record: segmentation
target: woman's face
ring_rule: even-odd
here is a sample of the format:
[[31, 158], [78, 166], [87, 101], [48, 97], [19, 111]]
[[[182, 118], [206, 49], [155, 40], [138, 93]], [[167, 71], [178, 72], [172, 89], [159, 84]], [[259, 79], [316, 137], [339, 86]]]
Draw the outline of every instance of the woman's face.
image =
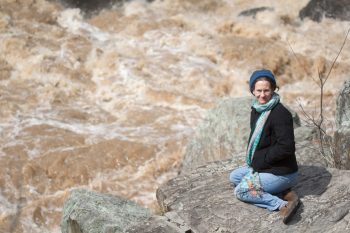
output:
[[270, 82], [265, 80], [258, 80], [255, 84], [254, 88], [253, 93], [257, 100], [260, 104], [266, 104], [271, 98], [273, 93]]

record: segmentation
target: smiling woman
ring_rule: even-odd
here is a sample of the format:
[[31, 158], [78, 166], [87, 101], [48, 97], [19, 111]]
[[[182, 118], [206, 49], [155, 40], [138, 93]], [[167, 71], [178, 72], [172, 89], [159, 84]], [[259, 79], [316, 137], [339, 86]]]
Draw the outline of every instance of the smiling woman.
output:
[[257, 70], [251, 75], [249, 84], [251, 92], [256, 98], [252, 105], [251, 120], [251, 131], [246, 156], [246, 166], [235, 169], [230, 175], [230, 181], [235, 186], [235, 194], [238, 199], [272, 211], [279, 210], [284, 223], [288, 223], [296, 210], [299, 203], [298, 197], [295, 192], [289, 190], [297, 183], [298, 169], [295, 154], [295, 146], [292, 117], [290, 112], [280, 103], [280, 98], [278, 94], [274, 92], [276, 89], [276, 81], [272, 72], [268, 70]]

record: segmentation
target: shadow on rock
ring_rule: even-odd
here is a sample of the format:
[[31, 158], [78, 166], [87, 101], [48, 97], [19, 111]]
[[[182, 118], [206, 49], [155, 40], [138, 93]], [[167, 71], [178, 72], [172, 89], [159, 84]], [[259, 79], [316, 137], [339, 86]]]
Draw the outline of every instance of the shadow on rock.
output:
[[301, 202], [297, 210], [297, 211], [293, 217], [290, 222], [287, 223], [287, 225], [296, 225], [296, 227], [298, 223], [302, 221], [302, 214], [305, 210], [305, 207], [303, 203]]
[[[293, 188], [298, 194], [301, 199], [307, 196], [321, 196], [327, 189], [333, 175], [324, 167], [312, 166], [303, 165], [299, 165], [299, 180], [298, 184]], [[302, 214], [305, 210], [305, 206], [302, 199], [297, 211], [293, 217], [293, 219], [287, 225], [295, 225], [302, 221]]]
[[300, 198], [302, 198], [309, 195], [315, 195], [319, 196], [327, 190], [327, 187], [331, 180], [332, 176], [330, 172], [325, 168], [324, 167], [310, 166], [305, 166], [301, 165], [303, 166], [299, 166], [299, 180], [298, 184], [294, 188], [298, 194]]

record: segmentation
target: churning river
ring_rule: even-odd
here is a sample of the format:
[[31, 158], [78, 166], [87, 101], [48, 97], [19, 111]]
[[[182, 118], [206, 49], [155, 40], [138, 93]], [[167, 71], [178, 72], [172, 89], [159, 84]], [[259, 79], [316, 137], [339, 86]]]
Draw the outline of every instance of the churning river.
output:
[[[136, 0], [116, 5], [87, 16], [80, 9], [64, 7], [57, 1], [33, 0], [0, 0], [0, 210], [0, 232], [14, 232], [53, 233], [60, 232], [59, 224], [64, 201], [72, 188], [80, 187], [125, 197], [157, 212], [155, 193], [158, 186], [175, 176], [184, 154], [186, 145], [208, 109], [223, 97], [249, 96], [247, 81], [251, 72], [257, 68], [269, 68], [276, 74], [283, 102], [299, 112], [298, 103], [302, 104], [308, 112], [317, 109], [319, 88], [313, 80], [318, 78], [318, 72], [326, 75], [342, 44], [350, 24], [326, 18], [320, 23], [299, 19], [298, 13], [308, 2], [291, 0], [277, 1], [269, 0], [158, 0], [151, 2]], [[344, 80], [350, 77], [350, 44], [349, 38], [325, 86], [326, 110], [329, 120], [334, 116], [336, 95]], [[239, 15], [243, 11], [259, 7], [268, 7], [254, 15]]]

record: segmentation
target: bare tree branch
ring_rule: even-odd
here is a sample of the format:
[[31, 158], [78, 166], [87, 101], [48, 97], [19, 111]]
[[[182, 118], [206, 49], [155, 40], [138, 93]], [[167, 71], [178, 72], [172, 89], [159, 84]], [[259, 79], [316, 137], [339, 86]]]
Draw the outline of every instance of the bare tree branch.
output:
[[[308, 72], [305, 67], [304, 64], [301, 63], [298, 58], [291, 45], [287, 39], [287, 41], [288, 45], [292, 52], [295, 58], [298, 63], [303, 69], [306, 75], [307, 73], [308, 75]], [[319, 85], [317, 81], [311, 76], [312, 80], [318, 85]]]
[[346, 41], [350, 32], [350, 28], [349, 28], [343, 42], [341, 47], [337, 55], [333, 61], [333, 62], [325, 79], [325, 83], [327, 81], [336, 62], [344, 47], [346, 43]]
[[[350, 28], [349, 28], [342, 44], [326, 76], [324, 75], [325, 71], [320, 71], [319, 67], [317, 67], [318, 77], [318, 83], [312, 76], [312, 80], [318, 85], [320, 89], [320, 93], [319, 100], [320, 102], [318, 118], [316, 120], [315, 117], [316, 109], [312, 114], [308, 114], [298, 99], [297, 102], [305, 119], [306, 125], [317, 129], [318, 134], [318, 139], [320, 144], [319, 148], [319, 152], [322, 156], [326, 162], [328, 166], [335, 167], [338, 165], [336, 151], [336, 147], [335, 142], [333, 137], [327, 134], [327, 130], [324, 125], [328, 120], [324, 116], [324, 88], [327, 81], [344, 47], [350, 32]], [[303, 67], [305, 72], [305, 67], [301, 65], [292, 47], [288, 41], [288, 44], [299, 64]]]

